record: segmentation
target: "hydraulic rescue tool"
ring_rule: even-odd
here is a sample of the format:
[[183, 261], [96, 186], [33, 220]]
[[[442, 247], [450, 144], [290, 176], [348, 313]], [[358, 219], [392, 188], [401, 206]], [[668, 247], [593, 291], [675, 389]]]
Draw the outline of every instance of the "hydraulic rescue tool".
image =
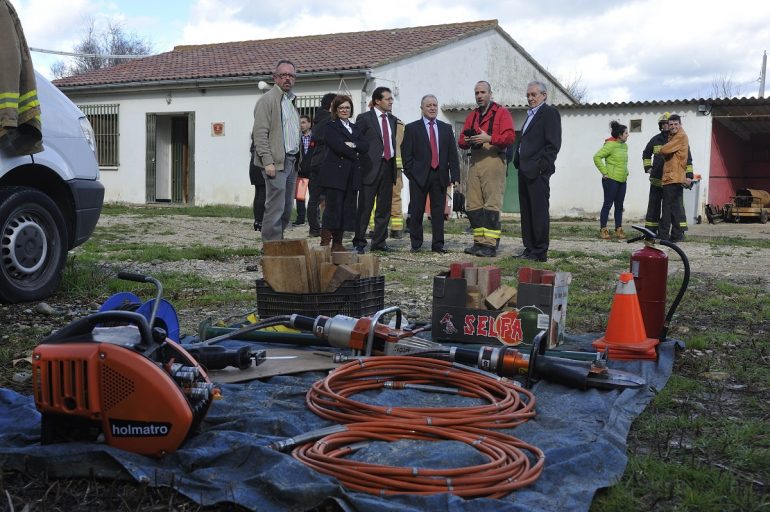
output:
[[[542, 354], [543, 340], [546, 331], [542, 331], [536, 336], [529, 356], [509, 346], [470, 348], [450, 347], [413, 336], [417, 331], [400, 330], [400, 310], [395, 306], [376, 313], [373, 317], [353, 318], [342, 315], [310, 317], [291, 315], [289, 324], [294, 328], [310, 331], [333, 347], [353, 350], [353, 357], [377, 355], [406, 355], [437, 358], [472, 366], [508, 378], [525, 377], [527, 385], [541, 379], [581, 389], [591, 387], [605, 389], [635, 388], [644, 385], [646, 381], [637, 375], [607, 367], [607, 353], [597, 353], [594, 361], [580, 361]], [[395, 328], [378, 322], [380, 316], [393, 312], [398, 313]], [[338, 362], [349, 361], [350, 357], [342, 356], [337, 358]]]
[[[220, 395], [197, 360], [177, 343], [167, 338], [164, 329], [153, 325], [157, 309], [153, 309], [149, 320], [137, 312], [114, 310], [100, 312], [75, 321], [43, 340], [33, 351], [33, 383], [35, 404], [42, 414], [41, 439], [42, 444], [70, 441], [94, 441], [102, 434], [106, 444], [126, 451], [152, 456], [161, 456], [175, 451], [197, 430], [213, 401]], [[154, 284], [157, 289], [156, 308], [160, 301], [163, 286], [153, 277], [121, 272], [119, 278], [138, 282]]]

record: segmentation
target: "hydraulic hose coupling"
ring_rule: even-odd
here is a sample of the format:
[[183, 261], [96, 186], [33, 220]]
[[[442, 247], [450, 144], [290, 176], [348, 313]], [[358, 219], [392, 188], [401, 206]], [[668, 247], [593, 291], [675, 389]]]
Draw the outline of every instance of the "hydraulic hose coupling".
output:
[[288, 438], [271, 443], [269, 447], [277, 451], [284, 452], [291, 450], [298, 445], [317, 440], [332, 434], [348, 431], [347, 425], [334, 425], [332, 426], [323, 428], [301, 434], [297, 436]]

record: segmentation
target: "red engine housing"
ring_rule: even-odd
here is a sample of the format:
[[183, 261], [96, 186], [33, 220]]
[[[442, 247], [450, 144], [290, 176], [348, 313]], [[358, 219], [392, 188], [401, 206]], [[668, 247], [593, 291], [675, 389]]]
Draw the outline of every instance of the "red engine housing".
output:
[[664, 325], [667, 290], [668, 257], [666, 253], [656, 248], [648, 245], [632, 253], [630, 260], [630, 270], [633, 274], [638, 298], [647, 336], [651, 338], [659, 338]]

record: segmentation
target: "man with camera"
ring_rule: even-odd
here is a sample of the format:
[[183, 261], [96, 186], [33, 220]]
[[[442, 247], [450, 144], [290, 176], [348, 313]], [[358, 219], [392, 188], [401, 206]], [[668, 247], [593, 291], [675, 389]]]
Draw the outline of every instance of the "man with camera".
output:
[[474, 88], [475, 97], [478, 108], [471, 112], [466, 119], [458, 140], [459, 148], [471, 150], [471, 163], [466, 190], [466, 213], [470, 222], [473, 235], [473, 245], [465, 249], [465, 253], [483, 257], [495, 257], [501, 234], [500, 215], [505, 187], [506, 169], [506, 148], [514, 142], [515, 136], [513, 120], [508, 110], [492, 101], [491, 85], [485, 81], [479, 81]]

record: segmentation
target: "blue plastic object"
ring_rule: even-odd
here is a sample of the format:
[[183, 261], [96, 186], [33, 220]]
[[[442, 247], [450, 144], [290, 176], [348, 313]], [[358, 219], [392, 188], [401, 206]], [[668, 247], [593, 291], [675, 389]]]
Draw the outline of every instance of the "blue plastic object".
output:
[[[167, 337], [175, 342], [179, 342], [179, 337], [180, 327], [177, 314], [173, 306], [165, 299], [161, 299], [159, 303], [154, 326], [159, 326], [166, 330]], [[155, 298], [144, 303], [137, 309], [137, 313], [142, 314], [149, 322], [155, 300]]]

